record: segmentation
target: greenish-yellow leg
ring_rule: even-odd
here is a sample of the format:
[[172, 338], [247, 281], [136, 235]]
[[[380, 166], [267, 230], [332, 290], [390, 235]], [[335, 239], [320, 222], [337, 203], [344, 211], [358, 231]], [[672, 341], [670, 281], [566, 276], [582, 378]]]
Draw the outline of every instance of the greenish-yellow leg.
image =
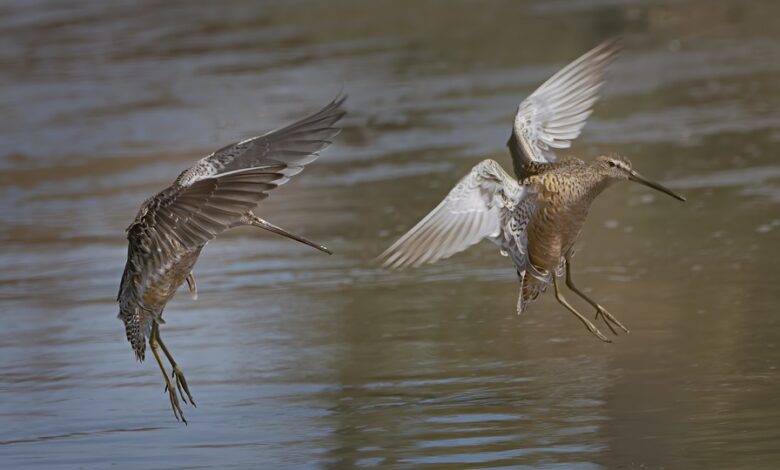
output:
[[166, 368], [161, 359], [158, 351], [159, 327], [157, 323], [153, 321], [152, 331], [150, 338], [150, 347], [155, 358], [159, 366], [166, 384], [165, 390], [168, 391], [170, 400], [174, 415], [178, 421], [180, 420], [186, 423], [183, 412], [181, 409], [175, 389], [168, 376]]
[[196, 406], [189, 390], [187, 382], [183, 372], [179, 368], [171, 353], [162, 341], [158, 328], [155, 332], [153, 329], [153, 334], [156, 333], [156, 339], [170, 363], [172, 367], [172, 372], [171, 377], [174, 378], [178, 391], [185, 403], [188, 401], [184, 397], [185, 393], [189, 401], [189, 403]]
[[568, 303], [568, 302], [562, 295], [559, 289], [557, 277], [553, 275], [553, 280], [556, 299], [566, 308], [578, 318], [593, 335], [605, 342], [611, 342], [611, 340], [601, 333], [593, 323], [582, 315]]
[[596, 309], [595, 320], [601, 315], [603, 320], [610, 329], [614, 335], [618, 335], [612, 324], [617, 326], [627, 333], [630, 332], [624, 325], [608, 312], [605, 308], [585, 294], [578, 288], [574, 284], [571, 273], [571, 262], [570, 257], [566, 257], [565, 263], [566, 265], [566, 285], [574, 292]]

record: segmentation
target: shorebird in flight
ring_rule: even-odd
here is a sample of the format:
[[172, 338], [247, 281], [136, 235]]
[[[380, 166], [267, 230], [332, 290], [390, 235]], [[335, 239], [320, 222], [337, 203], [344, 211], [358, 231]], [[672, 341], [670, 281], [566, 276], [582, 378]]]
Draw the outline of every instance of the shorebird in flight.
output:
[[[186, 422], [179, 401], [194, 403], [184, 375], [160, 337], [163, 309], [185, 280], [191, 292], [197, 292], [192, 269], [205, 245], [224, 231], [239, 226], [254, 226], [293, 239], [330, 254], [327, 248], [285, 230], [257, 216], [253, 211], [268, 194], [312, 162], [340, 131], [336, 124], [345, 114], [342, 106], [347, 96], [340, 96], [319, 111], [289, 126], [227, 146], [212, 153], [181, 173], [172, 184], [144, 202], [131, 225], [127, 228], [128, 248], [127, 260], [118, 293], [119, 317], [124, 323], [127, 337], [139, 361], [144, 361], [147, 339], [164, 378], [165, 385], [175, 417]], [[160, 348], [171, 365], [171, 378], [159, 353]]]
[[641, 176], [624, 156], [614, 153], [600, 155], [589, 163], [574, 157], [558, 158], [553, 150], [569, 148], [572, 140], [579, 136], [598, 98], [608, 65], [615, 59], [618, 49], [614, 41], [600, 44], [552, 76], [519, 105], [508, 144], [512, 158], [515, 177], [511, 176], [494, 160], [487, 159], [476, 165], [449, 193], [442, 202], [382, 254], [383, 266], [395, 269], [415, 267], [449, 257], [486, 238], [500, 247], [501, 253], [511, 257], [519, 279], [520, 291], [516, 307], [518, 315], [552, 283], [556, 299], [585, 325], [589, 331], [603, 341], [610, 341], [594, 324], [574, 308], [563, 296], [557, 278], [565, 273], [566, 285], [596, 310], [596, 320], [600, 316], [613, 334], [617, 334], [615, 327], [629, 331], [602, 306], [584, 293], [573, 283], [571, 272], [573, 247], [580, 233], [593, 200], [607, 187], [617, 181], [630, 180], [663, 192], [682, 201], [686, 199], [668, 189]]

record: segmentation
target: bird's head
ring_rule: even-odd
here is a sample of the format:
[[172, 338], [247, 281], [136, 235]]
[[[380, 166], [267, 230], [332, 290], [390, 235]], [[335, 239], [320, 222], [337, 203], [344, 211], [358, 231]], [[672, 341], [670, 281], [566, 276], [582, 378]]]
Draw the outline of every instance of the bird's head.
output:
[[625, 156], [615, 153], [598, 156], [595, 162], [600, 173], [610, 179], [617, 180], [630, 180], [664, 193], [681, 201], [687, 201], [684, 197], [675, 193], [674, 192], [658, 183], [646, 179], [633, 169], [631, 163]]

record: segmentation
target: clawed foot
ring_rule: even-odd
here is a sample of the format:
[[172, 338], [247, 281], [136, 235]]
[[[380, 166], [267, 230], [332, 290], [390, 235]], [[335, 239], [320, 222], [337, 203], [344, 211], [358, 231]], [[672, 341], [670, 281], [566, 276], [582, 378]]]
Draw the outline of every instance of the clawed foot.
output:
[[181, 408], [176, 390], [168, 377], [164, 376], [166, 384], [165, 387], [165, 392], [168, 392], [170, 402], [172, 407], [173, 413], [177, 421], [181, 421], [187, 424], [187, 420], [185, 419], [184, 414]]
[[[187, 423], [179, 402], [179, 395], [183, 402], [188, 403], [184, 397], [186, 393], [189, 403], [195, 406], [185, 378], [182, 372], [178, 367], [176, 362], [160, 337], [158, 322], [154, 322], [152, 328], [150, 340], [150, 347], [162, 374], [165, 382], [165, 386], [164, 391], [168, 393], [174, 416], [178, 420]], [[162, 349], [169, 362], [173, 369], [170, 379], [168, 376], [167, 368], [160, 356], [158, 348]], [[175, 381], [175, 388], [171, 380]]]
[[[166, 384], [165, 387], [165, 391], [168, 392], [175, 417], [187, 424], [187, 423], [182, 410], [179, 404], [179, 396], [181, 396], [181, 400], [194, 406], [196, 406], [188, 387], [185, 376], [178, 366], [174, 366], [173, 370], [171, 374], [171, 380], [165, 377]], [[175, 389], [171, 381], [172, 378], [175, 383]]]
[[598, 328], [589, 321], [585, 321], [587, 322], [583, 322], [588, 330], [595, 336], [599, 339], [605, 342], [610, 343], [613, 341], [604, 335]]
[[618, 320], [613, 316], [603, 307], [599, 304], [596, 304], [595, 306], [597, 310], [594, 319], [597, 321], [600, 315], [604, 322], [609, 328], [614, 335], [618, 334], [613, 325], [617, 326], [621, 329], [626, 333], [630, 333], [630, 331]]
[[189, 401], [189, 403], [194, 406], [197, 407], [192, 397], [188, 387], [186, 379], [184, 375], [180, 369], [176, 366], [174, 366], [172, 374], [172, 378], [174, 378], [177, 387], [180, 395], [181, 395], [186, 404], [188, 400], [184, 398], [185, 393]]
[[[599, 315], [614, 335], [618, 334], [614, 326], [616, 326], [623, 330], [625, 333], [629, 333], [629, 330], [603, 307], [581, 291], [574, 283], [571, 274], [571, 251], [565, 256], [566, 278], [566, 283], [569, 288], [596, 309], [595, 320], [598, 321]], [[602, 340], [603, 335], [593, 330], [590, 325], [585, 324], [591, 332]], [[556, 295], [558, 295], [557, 284], [556, 285]]]

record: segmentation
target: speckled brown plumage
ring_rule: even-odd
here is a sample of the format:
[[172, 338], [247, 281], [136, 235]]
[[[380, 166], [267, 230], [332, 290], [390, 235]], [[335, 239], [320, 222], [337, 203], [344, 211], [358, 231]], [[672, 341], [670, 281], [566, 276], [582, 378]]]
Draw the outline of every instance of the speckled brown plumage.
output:
[[572, 250], [585, 222], [592, 202], [611, 182], [621, 179], [621, 175], [609, 172], [609, 164], [604, 163], [608, 157], [617, 159], [629, 165], [626, 158], [615, 154], [610, 156], [603, 156], [589, 164], [575, 157], [568, 157], [554, 163], [538, 163], [528, 166], [529, 176], [522, 181], [522, 185], [532, 187], [535, 194], [537, 208], [529, 224], [528, 231], [528, 248], [529, 260], [535, 271], [543, 275], [526, 277], [522, 285], [522, 292], [524, 305], [535, 299], [551, 283], [549, 273], [559, 273], [565, 264], [565, 258]]
[[633, 180], [681, 199], [666, 188], [646, 180], [633, 170], [627, 158], [617, 154], [603, 155], [588, 163], [573, 156], [558, 160], [552, 149], [568, 148], [572, 139], [579, 135], [597, 99], [607, 67], [615, 58], [617, 51], [616, 43], [609, 41], [588, 52], [555, 74], [519, 105], [508, 144], [516, 179], [509, 175], [494, 160], [484, 160], [471, 169], [436, 208], [380, 255], [384, 266], [395, 269], [418, 266], [451, 256], [484, 239], [488, 239], [500, 247], [501, 253], [512, 258], [520, 283], [517, 310], [518, 315], [552, 283], [555, 288], [556, 298], [596, 336], [605, 341], [609, 340], [565, 300], [558, 289], [557, 278], [565, 269], [567, 286], [594, 307], [614, 334], [614, 326], [629, 331], [602, 307], [577, 288], [571, 278], [570, 257], [594, 199], [611, 183], [620, 180]]

